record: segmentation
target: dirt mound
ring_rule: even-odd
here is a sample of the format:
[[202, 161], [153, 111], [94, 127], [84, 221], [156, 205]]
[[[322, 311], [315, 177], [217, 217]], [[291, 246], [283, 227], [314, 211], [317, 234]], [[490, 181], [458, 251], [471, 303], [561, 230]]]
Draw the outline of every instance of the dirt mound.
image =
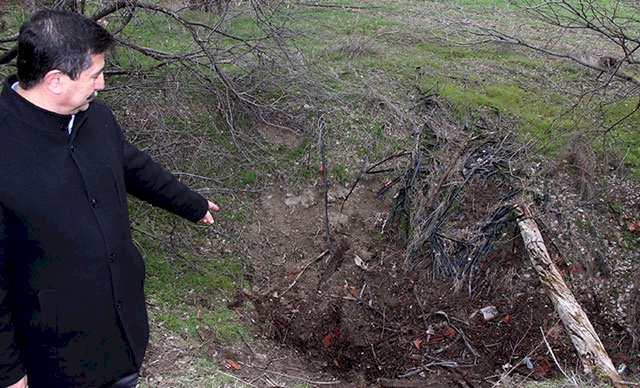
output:
[[[253, 289], [246, 291], [270, 336], [295, 347], [311, 359], [324, 361], [326, 368], [349, 382], [399, 378], [442, 383], [442, 378], [452, 383], [466, 382], [475, 385], [498, 380], [501, 373], [515, 368], [527, 375], [546, 378], [552, 374], [552, 362], [542, 340], [541, 327], [556, 355], [571, 366], [576, 362], [573, 352], [533, 274], [519, 269], [525, 264], [514, 255], [496, 255], [484, 265], [501, 269], [501, 278], [481, 295], [454, 290], [450, 279], [434, 278], [426, 271], [405, 269], [404, 251], [383, 230], [388, 202], [374, 198], [380, 182], [369, 180], [358, 187], [342, 213], [337, 212], [342, 202], [337, 200], [331, 203], [330, 219], [334, 220], [333, 235], [338, 239], [334, 256], [324, 255], [325, 237], [322, 231], [322, 207], [320, 185], [309, 189], [297, 197], [276, 192], [263, 194], [263, 206], [269, 217], [268, 226], [261, 225], [262, 247], [255, 270], [258, 277]], [[478, 310], [492, 306], [495, 311], [485, 316]], [[311, 252], [304, 250], [304, 246], [317, 248]], [[501, 247], [510, 251], [512, 247]]]

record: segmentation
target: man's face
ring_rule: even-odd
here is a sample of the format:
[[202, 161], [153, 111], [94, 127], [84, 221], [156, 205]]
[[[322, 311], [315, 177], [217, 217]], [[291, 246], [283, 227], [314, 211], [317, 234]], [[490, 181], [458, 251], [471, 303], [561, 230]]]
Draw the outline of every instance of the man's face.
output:
[[89, 103], [93, 100], [96, 91], [103, 90], [105, 86], [103, 70], [105, 65], [104, 54], [91, 55], [92, 64], [89, 68], [85, 70], [74, 80], [66, 76], [68, 78], [65, 83], [66, 86], [62, 96], [62, 111], [66, 114], [75, 114], [81, 111], [88, 109]]

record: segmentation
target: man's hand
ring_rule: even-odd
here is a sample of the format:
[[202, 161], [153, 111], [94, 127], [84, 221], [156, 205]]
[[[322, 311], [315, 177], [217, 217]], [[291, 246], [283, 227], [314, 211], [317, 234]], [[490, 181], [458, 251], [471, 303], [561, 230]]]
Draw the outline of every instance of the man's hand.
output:
[[26, 374], [22, 379], [15, 383], [5, 388], [28, 388], [27, 378]]
[[208, 201], [208, 209], [209, 209], [205, 215], [200, 221], [208, 224], [212, 224], [214, 223], [214, 219], [211, 213], [211, 211], [217, 212], [220, 210], [219, 206], [215, 204], [210, 201]]

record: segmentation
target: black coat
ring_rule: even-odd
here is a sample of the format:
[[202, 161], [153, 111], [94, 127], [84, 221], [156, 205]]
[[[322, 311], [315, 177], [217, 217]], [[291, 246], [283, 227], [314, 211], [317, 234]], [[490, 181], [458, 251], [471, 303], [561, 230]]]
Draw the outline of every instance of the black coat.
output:
[[13, 383], [27, 372], [31, 388], [78, 387], [98, 387], [118, 377], [139, 370], [148, 340], [148, 324], [143, 289], [145, 273], [144, 264], [132, 241], [128, 216], [127, 193], [193, 221], [199, 220], [207, 211], [207, 200], [189, 189], [127, 141], [109, 109], [99, 102], [92, 102], [88, 110], [76, 114], [72, 135], [67, 134], [69, 118], [40, 109], [19, 96], [10, 86], [16, 78], [9, 78], [0, 96], [0, 387]]

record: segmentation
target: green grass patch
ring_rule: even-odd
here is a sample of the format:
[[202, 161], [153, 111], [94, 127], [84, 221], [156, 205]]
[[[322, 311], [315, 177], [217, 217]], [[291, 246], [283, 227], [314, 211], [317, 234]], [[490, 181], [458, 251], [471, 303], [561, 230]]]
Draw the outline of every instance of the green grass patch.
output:
[[339, 183], [344, 184], [348, 183], [350, 178], [350, 175], [347, 168], [344, 164], [340, 163], [333, 168], [333, 173], [334, 177]]
[[310, 144], [306, 141], [304, 141], [297, 145], [292, 147], [284, 145], [280, 145], [273, 149], [271, 153], [277, 166], [276, 167], [280, 169], [286, 169], [295, 168], [301, 165], [306, 158], [308, 157]]
[[205, 257], [198, 257], [191, 253], [183, 253], [179, 255], [174, 252], [169, 252], [160, 245], [143, 234], [134, 232], [134, 240], [143, 253], [147, 271], [145, 290], [151, 305], [150, 311], [152, 315], [173, 331], [185, 334], [199, 340], [199, 330], [204, 330], [215, 335], [220, 341], [230, 341], [246, 331], [234, 312], [226, 308], [226, 303], [237, 288], [243, 273], [243, 267], [239, 259], [225, 254], [216, 254], [214, 249], [207, 252]]
[[435, 2], [449, 5], [454, 4], [462, 7], [469, 8], [500, 8], [504, 7], [513, 6], [512, 1], [504, 0], [436, 0]]
[[510, 117], [518, 123], [520, 128], [519, 132], [526, 136], [531, 136], [547, 144], [554, 145], [550, 149], [555, 149], [558, 144], [557, 133], [551, 133], [551, 129], [556, 131], [574, 127], [576, 123], [570, 119], [564, 120], [557, 119], [563, 112], [562, 106], [556, 103], [563, 98], [559, 95], [551, 95], [543, 98], [535, 92], [527, 91], [518, 85], [513, 83], [491, 84], [477, 83], [462, 86], [452, 82], [444, 81], [438, 84], [437, 89], [441, 96], [453, 103], [461, 120], [469, 109], [473, 111], [482, 108], [490, 108]]
[[212, 309], [200, 306], [193, 306], [184, 304], [173, 306], [166, 306], [152, 311], [151, 315], [155, 322], [177, 333], [181, 333], [191, 338], [200, 339], [204, 336], [214, 335], [215, 338], [223, 342], [230, 343], [247, 334], [246, 330], [236, 314], [232, 311], [223, 306], [216, 307]]
[[156, 249], [152, 250], [146, 249], [145, 259], [147, 271], [146, 291], [161, 298], [167, 302], [175, 304], [179, 302], [182, 297], [192, 294], [201, 295], [211, 295], [221, 297], [227, 292], [233, 291], [237, 285], [236, 276], [242, 275], [242, 267], [239, 260], [225, 256], [208, 258], [204, 261], [200, 258], [182, 257], [178, 259], [170, 259]]
[[257, 179], [257, 175], [256, 171], [252, 170], [244, 170], [241, 177], [241, 182], [245, 185], [251, 185], [255, 183]]

